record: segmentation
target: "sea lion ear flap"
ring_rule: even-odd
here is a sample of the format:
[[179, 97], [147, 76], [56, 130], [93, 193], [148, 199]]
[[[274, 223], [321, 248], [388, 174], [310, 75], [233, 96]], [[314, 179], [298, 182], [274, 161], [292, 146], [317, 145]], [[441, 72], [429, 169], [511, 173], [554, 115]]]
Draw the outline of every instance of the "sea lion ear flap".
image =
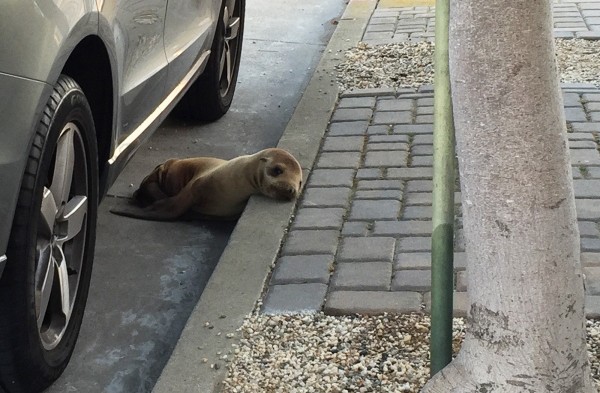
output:
[[261, 161], [266, 162], [269, 160], [265, 157], [261, 157], [260, 160]]

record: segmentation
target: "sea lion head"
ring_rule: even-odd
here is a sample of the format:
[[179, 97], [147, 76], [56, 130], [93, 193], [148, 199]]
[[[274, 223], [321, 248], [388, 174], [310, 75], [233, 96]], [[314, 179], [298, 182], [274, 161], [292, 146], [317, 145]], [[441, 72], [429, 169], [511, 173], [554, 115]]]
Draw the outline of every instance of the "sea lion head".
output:
[[292, 200], [298, 197], [302, 183], [302, 170], [300, 165], [296, 159], [288, 152], [284, 150], [276, 148], [271, 148], [262, 151], [259, 153], [261, 165], [260, 167], [261, 175], [261, 179], [259, 187], [261, 193], [269, 197], [282, 200]]

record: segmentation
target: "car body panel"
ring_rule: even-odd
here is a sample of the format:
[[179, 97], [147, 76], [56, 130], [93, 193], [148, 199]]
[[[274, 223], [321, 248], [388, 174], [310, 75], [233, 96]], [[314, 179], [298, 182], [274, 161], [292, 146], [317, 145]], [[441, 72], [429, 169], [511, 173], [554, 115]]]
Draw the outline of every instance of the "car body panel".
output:
[[116, 80], [114, 86], [118, 102], [116, 116], [114, 116], [115, 145], [123, 141], [127, 135], [139, 126], [144, 120], [162, 101], [165, 93], [164, 89], [168, 68], [168, 64], [164, 49], [163, 35], [166, 12], [166, 0], [133, 1], [127, 0], [102, 1], [99, 5], [100, 23], [99, 36], [108, 48], [109, 57], [114, 56], [113, 76]]
[[201, 55], [210, 49], [215, 31], [210, 29], [215, 23], [220, 11], [220, 2], [210, 0], [180, 0], [169, 2], [165, 30], [165, 49], [169, 65], [169, 74], [166, 84], [167, 92], [175, 87]]
[[[43, 110], [55, 84], [77, 45], [86, 37], [97, 36], [104, 44], [110, 65], [112, 77], [113, 105], [109, 160], [99, 164], [106, 167], [100, 184], [102, 194], [108, 189], [140, 145], [147, 140], [207, 65], [214, 33], [214, 27], [221, 5], [220, 0], [180, 0], [176, 2], [164, 0], [133, 1], [125, 0], [8, 0], [0, 4], [0, 53], [11, 53], [0, 60], [0, 92], [13, 91], [10, 96], [0, 96], [0, 163], [0, 223], [0, 256], [5, 255], [19, 191], [33, 137]], [[18, 25], [30, 26], [26, 35]]]
[[[41, 0], [35, 1], [11, 0], [0, 2], [0, 53], [11, 55], [2, 57], [0, 72], [37, 80], [53, 84], [57, 79], [69, 55], [80, 40], [85, 36], [97, 33], [97, 10], [95, 0], [71, 1], [64, 5], [62, 1]], [[28, 55], [35, 54], [37, 59], [57, 59], [54, 61], [23, 61]], [[27, 30], [27, 34], [23, 34], [23, 30], [19, 25], [33, 26]], [[16, 19], [20, 24], [13, 23]]]
[[[0, 73], [0, 91], [11, 91], [10, 99], [0, 100], [0, 135], [11, 135], [11, 138], [0, 138], [0, 178], [2, 182], [0, 189], [0, 222], [4, 225], [0, 225], [0, 255], [5, 255], [12, 222], [23, 175], [33, 136], [33, 131], [36, 127], [45, 103], [52, 90], [50, 85], [31, 79]], [[39, 103], [37, 107], [31, 103]], [[21, 132], [14, 132], [14, 130], [21, 130]]]

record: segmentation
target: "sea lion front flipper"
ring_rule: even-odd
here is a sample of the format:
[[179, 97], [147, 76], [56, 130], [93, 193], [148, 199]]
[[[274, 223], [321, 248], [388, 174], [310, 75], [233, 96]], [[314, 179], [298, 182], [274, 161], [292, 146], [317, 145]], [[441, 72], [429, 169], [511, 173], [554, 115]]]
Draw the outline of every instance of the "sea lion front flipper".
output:
[[111, 213], [127, 217], [158, 221], [169, 221], [177, 219], [191, 208], [194, 202], [193, 194], [191, 188], [187, 186], [173, 197], [168, 197], [157, 201], [146, 207], [141, 207], [133, 205], [126, 206], [110, 209]]

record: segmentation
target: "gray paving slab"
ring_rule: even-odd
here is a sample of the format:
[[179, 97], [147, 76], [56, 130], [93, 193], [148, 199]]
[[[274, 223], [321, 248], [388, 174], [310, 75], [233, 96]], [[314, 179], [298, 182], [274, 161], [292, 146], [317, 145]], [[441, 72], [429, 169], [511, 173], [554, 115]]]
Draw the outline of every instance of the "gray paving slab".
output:
[[392, 274], [392, 262], [370, 262], [368, 263], [339, 263], [336, 267], [335, 272], [332, 277], [330, 287], [331, 291], [344, 290], [373, 291], [389, 291]]
[[309, 283], [307, 284], [296, 284], [276, 285], [269, 287], [268, 291], [264, 299], [262, 307], [262, 312], [270, 315], [296, 313], [315, 313], [321, 310], [328, 288], [326, 284], [316, 283]]
[[285, 256], [278, 259], [271, 280], [271, 284], [289, 284], [318, 283], [327, 284], [330, 277], [330, 272], [333, 267], [334, 258], [333, 255], [299, 255], [297, 256]]
[[420, 311], [423, 297], [420, 293], [407, 291], [405, 292], [397, 291], [393, 292], [375, 291], [331, 291], [328, 296], [324, 308], [325, 312], [332, 315], [372, 314], [395, 313], [403, 313], [416, 312]]

